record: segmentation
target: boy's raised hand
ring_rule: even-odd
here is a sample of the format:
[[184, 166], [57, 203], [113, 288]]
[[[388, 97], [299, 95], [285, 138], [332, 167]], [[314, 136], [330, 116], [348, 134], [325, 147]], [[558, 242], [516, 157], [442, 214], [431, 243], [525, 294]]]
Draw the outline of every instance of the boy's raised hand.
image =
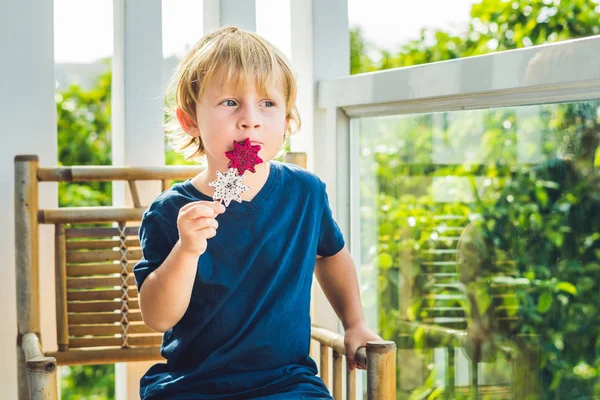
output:
[[199, 256], [205, 252], [207, 247], [207, 240], [215, 236], [218, 225], [216, 218], [217, 215], [221, 214], [225, 211], [225, 207], [219, 202], [201, 201], [196, 201], [184, 205], [179, 211], [177, 222], [181, 250], [194, 255]]

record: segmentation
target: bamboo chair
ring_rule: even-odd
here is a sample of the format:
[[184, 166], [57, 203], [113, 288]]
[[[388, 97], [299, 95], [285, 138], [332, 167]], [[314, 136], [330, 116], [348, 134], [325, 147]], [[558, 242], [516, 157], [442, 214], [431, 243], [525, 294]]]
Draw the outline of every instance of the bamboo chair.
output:
[[[145, 207], [141, 205], [135, 181], [150, 180], [161, 180], [163, 191], [169, 187], [170, 181], [190, 178], [201, 170], [197, 167], [116, 167], [110, 166], [41, 168], [35, 155], [15, 156], [15, 212], [18, 337], [17, 343], [19, 399], [57, 399], [56, 369], [58, 365], [72, 365], [161, 360], [160, 349], [162, 335], [151, 330], [142, 322], [132, 270], [134, 265], [142, 257], [138, 235], [138, 226]], [[39, 182], [77, 182], [81, 181], [128, 181], [133, 203], [132, 207], [76, 207], [53, 209], [38, 209]], [[55, 278], [57, 337], [58, 351], [44, 352], [40, 340], [38, 224], [51, 224], [55, 226]], [[396, 399], [396, 347], [393, 341], [370, 342], [357, 352], [357, 360], [368, 366], [367, 377], [368, 399]], [[312, 327], [312, 338], [320, 353], [320, 373], [335, 399], [342, 399], [342, 382], [344, 349], [343, 336], [319, 327]], [[347, 399], [356, 399], [355, 372], [346, 372]], [[304, 166], [305, 154], [291, 153], [286, 160]], [[106, 227], [81, 227], [76, 224], [111, 223]], [[311, 353], [317, 350], [316, 346], [311, 346]]]

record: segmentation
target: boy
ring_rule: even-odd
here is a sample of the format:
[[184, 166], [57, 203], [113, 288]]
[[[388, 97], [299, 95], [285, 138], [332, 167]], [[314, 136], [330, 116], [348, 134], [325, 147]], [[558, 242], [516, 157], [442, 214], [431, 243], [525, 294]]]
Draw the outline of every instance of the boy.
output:
[[[370, 340], [382, 340], [364, 323], [355, 269], [341, 233], [331, 214], [324, 184], [313, 174], [290, 165], [272, 161], [279, 153], [287, 137], [299, 127], [300, 121], [295, 105], [296, 84], [285, 57], [273, 46], [255, 34], [228, 26], [202, 38], [182, 60], [174, 77], [174, 106], [171, 113], [170, 138], [174, 148], [188, 157], [205, 156], [207, 168], [197, 176], [162, 193], [144, 213], [140, 234], [144, 257], [134, 268], [143, 319], [150, 328], [164, 333], [162, 352], [168, 363], [154, 365], [141, 380], [141, 398], [146, 399], [264, 399], [331, 398], [308, 354], [310, 339], [310, 289], [314, 272], [330, 302], [344, 325], [348, 367], [353, 370], [356, 350]], [[265, 161], [243, 174], [246, 190], [242, 196], [243, 203], [232, 202], [227, 208], [212, 199], [215, 190], [208, 184], [215, 179], [217, 171], [227, 172], [229, 159], [224, 154], [232, 149], [232, 143], [247, 140], [254, 146], [260, 146], [259, 157]]]

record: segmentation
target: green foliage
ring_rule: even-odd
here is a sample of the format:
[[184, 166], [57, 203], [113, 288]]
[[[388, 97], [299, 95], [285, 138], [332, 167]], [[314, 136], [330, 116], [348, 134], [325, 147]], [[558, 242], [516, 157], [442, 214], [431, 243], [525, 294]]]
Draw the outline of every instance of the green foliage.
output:
[[107, 365], [79, 365], [68, 367], [61, 367], [62, 378], [61, 383], [61, 398], [64, 400], [109, 400], [115, 398], [115, 387], [114, 364]]
[[356, 28], [351, 31], [351, 73], [360, 73], [448, 60], [519, 48], [600, 34], [600, 9], [596, 0], [516, 0], [512, 1], [498, 0], [484, 0], [473, 5], [471, 11], [471, 19], [464, 34], [454, 35], [438, 30], [423, 29], [419, 39], [410, 41], [402, 45], [396, 55], [384, 50], [379, 51], [381, 59], [375, 63], [367, 54], [370, 46], [366, 45], [360, 30]]
[[[99, 77], [96, 86], [88, 92], [77, 85], [72, 85], [56, 94], [56, 101], [58, 124], [58, 157], [59, 165], [111, 165], [111, 154], [110, 137], [111, 133], [110, 118], [111, 72], [108, 71]], [[59, 206], [85, 206], [110, 205], [112, 201], [112, 190], [109, 182], [96, 182], [88, 184], [59, 184]]]
[[[600, 340], [600, 272], [600, 191], [598, 174], [581, 169], [574, 160], [553, 159], [533, 169], [520, 168], [505, 187], [494, 186], [493, 190], [501, 194], [500, 200], [487, 203], [481, 202], [476, 209], [483, 221], [495, 221], [495, 225], [479, 224], [487, 247], [495, 250], [488, 253], [492, 259], [496, 252], [505, 252], [513, 261], [511, 273], [530, 282], [525, 286], [510, 290], [517, 295], [519, 324], [497, 325], [495, 331], [510, 335], [526, 335], [534, 338], [541, 351], [540, 368], [543, 381], [542, 398], [579, 398], [600, 396], [600, 389], [597, 378], [600, 373], [600, 354], [598, 347]], [[494, 264], [494, 259], [483, 261], [482, 266]]]

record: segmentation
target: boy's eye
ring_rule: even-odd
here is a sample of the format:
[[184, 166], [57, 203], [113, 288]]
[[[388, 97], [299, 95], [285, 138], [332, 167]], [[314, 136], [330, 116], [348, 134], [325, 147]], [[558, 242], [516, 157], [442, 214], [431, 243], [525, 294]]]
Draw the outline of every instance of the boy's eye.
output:
[[230, 107], [238, 105], [237, 104], [234, 100], [228, 99], [230, 100], [225, 100], [220, 104], [223, 104]]
[[275, 105], [276, 104], [272, 101], [266, 100], [263, 104], [267, 107], [274, 107]]

